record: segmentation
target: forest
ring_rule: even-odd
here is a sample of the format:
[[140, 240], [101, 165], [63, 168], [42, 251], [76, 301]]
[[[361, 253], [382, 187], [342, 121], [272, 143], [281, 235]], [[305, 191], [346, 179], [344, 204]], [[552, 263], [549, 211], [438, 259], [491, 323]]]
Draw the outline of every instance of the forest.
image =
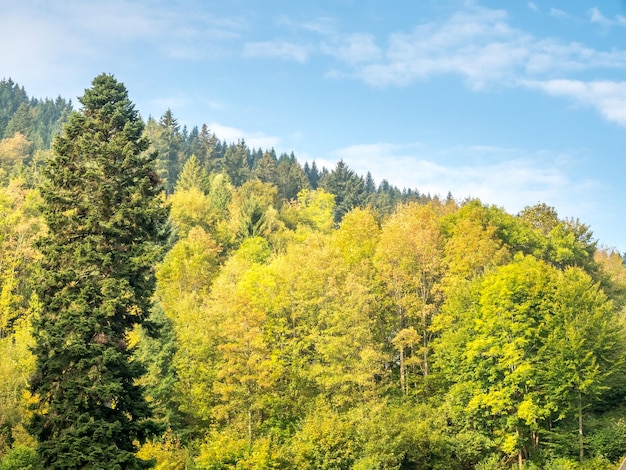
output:
[[[188, 129], [168, 110], [143, 122], [130, 107], [124, 128], [137, 151], [136, 166], [160, 186], [153, 199], [148, 190], [124, 213], [140, 220], [142, 209], [166, 223], [141, 253], [127, 257], [126, 248], [112, 244], [94, 261], [113, 272], [140, 269], [155, 275], [155, 286], [133, 286], [154, 294], [140, 306], [146, 318], [128, 308], [116, 351], [128, 355], [130, 389], [142, 393], [148, 406], [136, 416], [152, 416], [150, 432], [138, 431], [127, 449], [138, 461], [107, 466], [45, 465], [51, 451], [36, 441], [47, 431], [37, 418], [44, 390], [42, 363], [56, 353], [42, 351], [41, 338], [63, 328], [46, 319], [46, 309], [55, 302], [48, 292], [62, 281], [64, 267], [91, 256], [88, 241], [58, 238], [60, 221], [50, 216], [50, 208], [75, 196], [55, 194], [49, 181], [72, 165], [60, 157], [74, 145], [86, 145], [78, 125], [93, 126], [92, 106], [100, 106], [97, 86], [82, 99], [82, 114], [68, 99], [32, 99], [14, 80], [2, 79], [0, 91], [0, 469], [81, 468], [234, 469], [478, 469], [616, 469], [626, 453], [626, 269], [622, 255], [594, 238], [591, 228], [577, 219], [560, 218], [555, 209], [542, 202], [514, 214], [476, 199], [459, 200], [396, 187], [384, 180], [377, 185], [372, 175], [358, 175], [341, 160], [330, 170], [271, 149], [250, 149], [244, 141], [224, 142], [205, 125]], [[92, 150], [114, 182], [137, 169], [130, 166], [119, 172], [106, 166], [106, 152]], [[86, 164], [84, 173], [62, 177], [80, 189], [91, 177], [93, 168]], [[118, 304], [128, 301], [121, 286], [103, 284], [98, 292], [118, 292]], [[67, 220], [82, 210], [82, 201], [63, 208]], [[108, 339], [94, 335], [91, 341], [105, 348]], [[87, 270], [76, 279], [97, 279]], [[106, 409], [123, 408], [122, 397]], [[75, 348], [64, 338], [61, 348]], [[99, 84], [112, 86], [106, 75]]]

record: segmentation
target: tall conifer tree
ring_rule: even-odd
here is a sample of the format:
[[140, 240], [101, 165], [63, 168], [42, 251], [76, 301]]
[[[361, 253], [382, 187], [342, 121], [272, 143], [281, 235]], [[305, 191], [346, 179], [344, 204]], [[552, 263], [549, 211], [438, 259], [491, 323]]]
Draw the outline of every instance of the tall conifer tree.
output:
[[45, 181], [41, 188], [44, 205], [43, 210], [49, 229], [40, 246], [44, 256], [39, 291], [42, 312], [34, 324], [36, 369], [30, 385], [36, 401], [29, 431], [38, 439], [38, 450], [47, 469], [67, 468], [134, 469], [149, 466], [135, 455], [136, 446], [155, 430], [150, 410], [136, 381], [143, 371], [142, 365], [132, 359], [132, 349], [127, 342], [127, 332], [146, 318], [155, 285], [153, 265], [163, 257], [167, 228], [168, 211], [159, 197], [162, 187], [154, 169], [154, 156], [145, 155], [149, 143], [142, 135], [144, 124], [129, 98], [125, 86], [109, 74], [96, 77], [81, 99], [82, 109], [73, 112], [61, 135], [54, 140], [54, 155], [47, 164]]

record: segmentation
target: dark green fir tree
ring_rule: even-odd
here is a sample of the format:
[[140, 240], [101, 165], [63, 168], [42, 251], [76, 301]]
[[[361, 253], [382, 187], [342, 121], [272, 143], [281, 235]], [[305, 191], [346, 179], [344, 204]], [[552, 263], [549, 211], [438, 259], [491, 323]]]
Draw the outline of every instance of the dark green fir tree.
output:
[[125, 86], [110, 75], [103, 74], [95, 78], [92, 87], [80, 98], [81, 110], [73, 113], [53, 146], [54, 153], [47, 165], [42, 186], [43, 210], [49, 229], [40, 246], [43, 256], [39, 293], [41, 312], [34, 324], [36, 371], [31, 380], [31, 390], [36, 401], [29, 429], [38, 441], [38, 451], [46, 469], [146, 469], [150, 464], [136, 457], [137, 446], [156, 430], [150, 409], [136, 380], [144, 372], [141, 364], [133, 358], [127, 339], [128, 332], [147, 317], [155, 287], [154, 266], [164, 255], [168, 213], [160, 197], [162, 185], [154, 170], [154, 157], [147, 154], [148, 141], [141, 136], [145, 125], [129, 99]]

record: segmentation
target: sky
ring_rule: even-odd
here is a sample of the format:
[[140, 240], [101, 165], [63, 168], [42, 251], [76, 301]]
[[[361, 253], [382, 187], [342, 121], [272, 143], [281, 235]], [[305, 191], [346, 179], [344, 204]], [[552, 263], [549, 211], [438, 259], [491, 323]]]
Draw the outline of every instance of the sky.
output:
[[309, 161], [332, 170], [340, 159], [361, 176], [370, 171], [377, 184], [384, 179], [397, 186], [444, 197], [450, 192], [455, 199], [477, 198], [513, 213], [540, 202], [555, 207], [561, 218], [575, 218], [590, 226], [600, 246], [626, 252], [626, 1], [516, 0], [389, 0], [263, 0], [0, 0], [0, 78], [12, 78], [32, 97], [78, 99], [99, 73], [110, 73], [125, 84], [142, 118], [158, 118], [168, 109], [188, 129], [205, 124], [223, 141], [232, 142], [243, 137], [251, 148], [273, 148], [279, 153], [293, 151], [300, 162]]

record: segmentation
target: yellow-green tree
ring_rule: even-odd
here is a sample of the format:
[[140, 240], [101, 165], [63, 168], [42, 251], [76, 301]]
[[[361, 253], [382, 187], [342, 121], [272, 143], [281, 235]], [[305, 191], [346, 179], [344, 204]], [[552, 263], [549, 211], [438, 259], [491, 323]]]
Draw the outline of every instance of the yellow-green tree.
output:
[[419, 369], [423, 377], [428, 377], [430, 370], [430, 342], [432, 335], [430, 328], [432, 318], [438, 310], [442, 299], [439, 285], [443, 272], [443, 238], [438, 214], [432, 205], [408, 204], [399, 208], [383, 225], [375, 258], [381, 281], [386, 288], [392, 300], [395, 316], [391, 332], [393, 345], [398, 353], [400, 388], [405, 395], [408, 391], [409, 385], [407, 378], [408, 369]]

